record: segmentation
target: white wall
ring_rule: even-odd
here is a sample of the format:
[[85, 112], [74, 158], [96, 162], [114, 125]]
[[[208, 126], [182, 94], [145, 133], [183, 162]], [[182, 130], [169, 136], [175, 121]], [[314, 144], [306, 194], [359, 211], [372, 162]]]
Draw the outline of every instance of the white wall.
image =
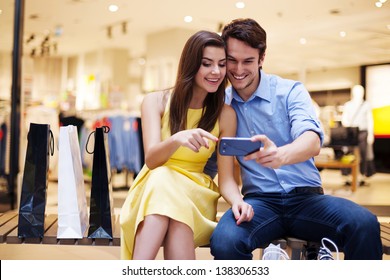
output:
[[308, 90], [311, 91], [329, 90], [338, 89], [350, 88], [354, 85], [361, 83], [360, 78], [360, 66], [343, 68], [331, 69], [327, 69], [319, 71], [307, 71], [303, 76], [301, 73], [294, 75], [286, 75], [282, 73], [275, 73], [287, 78], [297, 80], [303, 82]]
[[173, 86], [176, 78], [178, 64], [183, 47], [188, 38], [193, 35], [196, 31], [183, 29], [179, 29], [175, 28], [161, 32], [150, 34], [147, 38], [147, 43], [146, 62], [142, 88], [147, 92], [165, 89]]
[[10, 53], [2, 52], [0, 52], [0, 99], [11, 100], [11, 93], [12, 73], [12, 57]]

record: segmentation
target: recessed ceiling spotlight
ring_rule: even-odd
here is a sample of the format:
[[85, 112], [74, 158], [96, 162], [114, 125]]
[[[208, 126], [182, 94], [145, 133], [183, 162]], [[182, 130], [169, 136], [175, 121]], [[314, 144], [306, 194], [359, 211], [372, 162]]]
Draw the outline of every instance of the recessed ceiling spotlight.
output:
[[193, 21], [193, 20], [192, 16], [185, 16], [184, 19], [185, 22], [189, 23]]
[[329, 11], [330, 14], [335, 15], [339, 15], [341, 13], [340, 10], [336, 9], [333, 9]]
[[30, 20], [35, 20], [39, 19], [39, 15], [37, 14], [31, 14], [29, 17]]
[[122, 31], [123, 34], [127, 34], [127, 22], [125, 21], [121, 23]]
[[63, 29], [61, 25], [57, 25], [55, 28], [54, 33], [54, 35], [58, 37], [62, 35], [63, 33]]
[[108, 38], [112, 38], [112, 26], [107, 26], [107, 36]]
[[109, 5], [108, 10], [111, 12], [117, 12], [119, 9], [120, 8], [116, 5]]
[[143, 64], [144, 66], [146, 62], [145, 58], [142, 57], [138, 59], [138, 64], [142, 66]]
[[381, 2], [376, 2], [375, 5], [377, 5], [375, 6], [379, 8], [382, 7], [383, 3]]
[[344, 31], [340, 31], [339, 35], [341, 36], [339, 37], [346, 37], [347, 33]]
[[304, 38], [302, 38], [299, 40], [300, 44], [305, 45], [307, 42], [308, 41]]
[[384, 3], [382, 4], [386, 3], [387, 0], [379, 0], [379, 2]]
[[243, 2], [236, 2], [235, 6], [237, 7], [235, 8], [241, 9], [245, 8], [245, 3]]

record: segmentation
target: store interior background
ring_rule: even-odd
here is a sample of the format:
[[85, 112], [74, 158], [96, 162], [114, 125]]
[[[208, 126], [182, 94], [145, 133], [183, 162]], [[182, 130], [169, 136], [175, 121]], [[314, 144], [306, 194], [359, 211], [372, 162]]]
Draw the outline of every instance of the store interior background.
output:
[[[351, 88], [358, 83], [366, 88], [366, 99], [370, 101], [375, 117], [375, 140], [374, 149], [377, 172], [372, 181], [379, 180], [382, 190], [390, 189], [390, 126], [385, 124], [390, 123], [390, 1], [364, 0], [329, 0], [325, 1], [297, 0], [280, 0], [276, 1], [254, 0], [241, 1], [246, 6], [238, 9], [236, 0], [201, 0], [193, 1], [171, 0], [160, 1], [106, 0], [26, 0], [24, 8], [23, 48], [21, 82], [20, 173], [23, 172], [29, 112], [39, 110], [54, 129], [60, 112], [69, 116], [74, 115], [84, 119], [93, 119], [100, 116], [117, 114], [139, 116], [139, 107], [144, 95], [148, 92], [171, 87], [175, 79], [177, 66], [183, 45], [190, 35], [201, 29], [219, 32], [222, 26], [234, 18], [249, 17], [256, 19], [266, 30], [268, 35], [268, 45], [264, 67], [264, 71], [303, 82], [321, 109], [321, 118], [326, 128], [339, 121], [343, 104], [350, 99]], [[0, 121], [9, 116], [11, 104], [12, 65], [15, 1], [1, 0], [0, 8]], [[7, 165], [0, 177], [0, 210], [8, 208], [7, 169]], [[324, 177], [324, 182], [335, 186], [343, 184], [340, 173], [336, 171]], [[389, 216], [390, 201], [386, 201], [378, 194], [377, 204], [371, 199], [370, 205], [389, 206], [381, 210], [382, 216]], [[364, 198], [370, 196], [370, 188], [356, 190], [358, 202], [364, 204]], [[51, 182], [56, 180], [56, 159], [51, 159]], [[116, 207], [120, 207], [125, 191], [116, 192]], [[119, 8], [115, 13], [108, 10], [109, 4], [115, 4]], [[184, 22], [185, 16], [192, 16], [192, 22]], [[7, 158], [10, 152], [3, 152]]]

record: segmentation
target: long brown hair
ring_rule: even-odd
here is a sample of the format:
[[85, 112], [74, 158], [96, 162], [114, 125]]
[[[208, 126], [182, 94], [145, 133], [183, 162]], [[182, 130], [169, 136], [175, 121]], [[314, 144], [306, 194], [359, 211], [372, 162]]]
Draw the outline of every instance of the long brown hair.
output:
[[[195, 77], [201, 65], [203, 54], [203, 50], [208, 46], [213, 46], [222, 48], [226, 50], [225, 44], [221, 37], [216, 33], [202, 30], [191, 36], [186, 43], [183, 49], [179, 63], [176, 82], [173, 88], [170, 104], [169, 123], [171, 134], [186, 129], [187, 114], [192, 96]], [[226, 81], [226, 76], [223, 81], [214, 94], [207, 94], [203, 104], [203, 113], [198, 125], [198, 127], [210, 132], [214, 127], [222, 110], [224, 104]]]

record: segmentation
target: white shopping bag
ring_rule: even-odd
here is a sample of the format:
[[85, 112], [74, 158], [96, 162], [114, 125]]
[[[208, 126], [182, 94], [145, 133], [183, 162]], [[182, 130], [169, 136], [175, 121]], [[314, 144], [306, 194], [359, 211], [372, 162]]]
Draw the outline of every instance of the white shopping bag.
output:
[[58, 223], [57, 238], [70, 238], [79, 239], [83, 238], [85, 232], [88, 226], [88, 214], [86, 196], [81, 159], [77, 129], [77, 127], [72, 125], [60, 127], [59, 146], [58, 179]]

